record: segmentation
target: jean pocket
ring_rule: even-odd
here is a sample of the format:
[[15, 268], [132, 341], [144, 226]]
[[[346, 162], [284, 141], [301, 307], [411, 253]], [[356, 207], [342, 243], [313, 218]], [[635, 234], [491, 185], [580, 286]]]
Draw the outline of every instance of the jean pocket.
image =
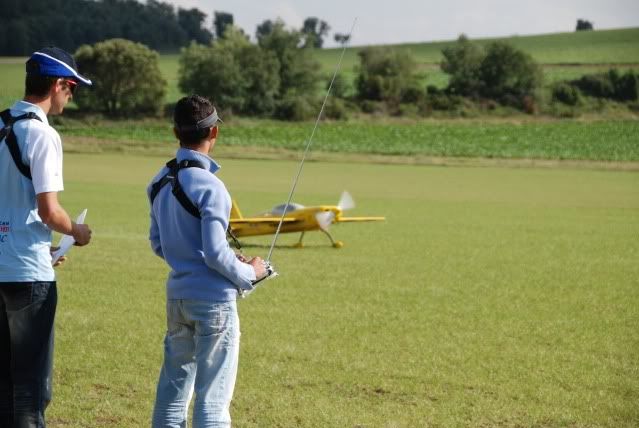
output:
[[211, 305], [206, 312], [206, 316], [201, 318], [197, 324], [197, 336], [206, 336], [221, 335], [235, 328], [236, 323], [235, 322], [236, 317], [235, 308], [229, 303]]
[[11, 300], [7, 304], [7, 312], [22, 312], [41, 305], [46, 302], [55, 306], [57, 301], [57, 296], [54, 282], [34, 282], [23, 286], [23, 290], [15, 294]]
[[35, 303], [40, 302], [46, 300], [50, 292], [52, 292], [53, 287], [53, 283], [49, 282], [34, 282], [31, 286], [31, 303]]

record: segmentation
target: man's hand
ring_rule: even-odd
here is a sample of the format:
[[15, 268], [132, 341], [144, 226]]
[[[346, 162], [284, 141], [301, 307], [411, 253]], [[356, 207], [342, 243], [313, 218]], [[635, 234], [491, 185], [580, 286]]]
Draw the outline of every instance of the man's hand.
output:
[[[63, 263], [67, 260], [67, 257], [65, 256], [61, 256], [55, 263], [53, 266], [54, 267], [60, 266]], [[51, 248], [50, 246], [50, 253], [53, 255], [54, 252], [58, 250], [59, 250], [60, 247], [55, 246], [57, 247], [52, 246]]]
[[236, 256], [238, 260], [244, 263], [248, 263], [250, 261], [241, 253], [236, 253]]
[[256, 277], [256, 281], [257, 280], [264, 278], [267, 274], [267, 269], [266, 271], [265, 263], [263, 259], [259, 257], [254, 257], [248, 262], [253, 268], [255, 272]]
[[72, 234], [71, 234], [75, 241], [74, 245], [81, 246], [87, 245], [90, 241], [92, 232], [87, 224], [79, 224], [73, 223], [72, 226]]

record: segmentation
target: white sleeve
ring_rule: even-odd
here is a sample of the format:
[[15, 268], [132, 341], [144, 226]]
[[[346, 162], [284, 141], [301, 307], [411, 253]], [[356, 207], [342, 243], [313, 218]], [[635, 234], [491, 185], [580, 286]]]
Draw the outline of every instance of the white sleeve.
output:
[[62, 150], [60, 138], [55, 131], [49, 132], [39, 127], [35, 126], [30, 128], [27, 152], [32, 178], [34, 189], [36, 194], [48, 192], [58, 192], [63, 190], [62, 157]]

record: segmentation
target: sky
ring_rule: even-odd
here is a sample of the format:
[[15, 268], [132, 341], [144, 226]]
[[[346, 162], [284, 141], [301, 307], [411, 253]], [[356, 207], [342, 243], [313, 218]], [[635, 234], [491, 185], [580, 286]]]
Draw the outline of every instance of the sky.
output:
[[210, 27], [214, 10], [232, 13], [235, 23], [254, 39], [256, 26], [267, 19], [274, 20], [279, 17], [291, 28], [301, 28], [304, 19], [311, 16], [326, 21], [332, 29], [325, 41], [325, 47], [335, 46], [334, 33], [348, 34], [357, 18], [350, 45], [390, 44], [447, 40], [455, 39], [462, 33], [474, 38], [499, 37], [574, 31], [577, 19], [585, 19], [593, 23], [596, 29], [639, 27], [639, 0], [447, 0], [441, 1], [409, 0], [222, 0], [160, 0], [185, 9], [198, 8], [208, 15]]

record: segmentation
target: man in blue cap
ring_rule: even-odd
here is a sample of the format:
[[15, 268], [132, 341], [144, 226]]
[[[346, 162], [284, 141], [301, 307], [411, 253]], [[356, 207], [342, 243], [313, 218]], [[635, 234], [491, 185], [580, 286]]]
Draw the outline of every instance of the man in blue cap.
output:
[[55, 275], [52, 265], [51, 248], [52, 231], [72, 236], [79, 246], [88, 244], [92, 233], [87, 225], [74, 223], [59, 203], [57, 193], [63, 190], [61, 139], [56, 130], [49, 125], [47, 115], [60, 115], [72, 97], [77, 84], [91, 85], [91, 81], [78, 73], [77, 65], [70, 54], [59, 48], [49, 47], [32, 54], [26, 64], [25, 97], [0, 113], [0, 193], [2, 200], [0, 207], [0, 427], [45, 427], [44, 412], [51, 398], [51, 379], [53, 348], [53, 328], [57, 299]]

